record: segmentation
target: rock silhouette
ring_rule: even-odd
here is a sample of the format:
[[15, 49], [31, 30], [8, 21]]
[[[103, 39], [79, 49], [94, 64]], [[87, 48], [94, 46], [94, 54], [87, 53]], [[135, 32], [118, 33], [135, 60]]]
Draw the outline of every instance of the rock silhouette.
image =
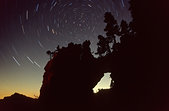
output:
[[[141, 1], [144, 3], [134, 0], [130, 1], [131, 6], [130, 8], [133, 19], [130, 23], [125, 22], [127, 21], [122, 20], [120, 26], [116, 21], [112, 14], [109, 12], [105, 13], [105, 17], [104, 21], [106, 24], [106, 28], [104, 29], [106, 33], [105, 37], [101, 35], [98, 36], [98, 48], [96, 54], [100, 55], [96, 59], [92, 54], [90, 48], [90, 41], [86, 41], [82, 44], [69, 43], [67, 47], [63, 47], [61, 48], [58, 46], [56, 51], [53, 52], [49, 51], [46, 53], [50, 55], [50, 60], [46, 66], [39, 98], [35, 108], [42, 111], [55, 110], [59, 110], [64, 111], [71, 110], [80, 111], [78, 110], [90, 111], [94, 110], [99, 111], [145, 111], [168, 111], [166, 110], [168, 99], [168, 95], [167, 97], [168, 90], [164, 93], [163, 93], [168, 86], [168, 82], [162, 82], [162, 78], [163, 77], [159, 76], [161, 67], [154, 66], [153, 64], [157, 65], [152, 59], [155, 54], [159, 57], [161, 57], [159, 53], [153, 53], [154, 49], [152, 49], [151, 45], [152, 37], [156, 37], [165, 33], [154, 33], [160, 31], [154, 28], [154, 24], [157, 18], [153, 18], [149, 12], [155, 13], [153, 9], [149, 9], [149, 2]], [[108, 90], [100, 90], [99, 93], [95, 94], [91, 91], [94, 87], [100, 80], [103, 76], [105, 72], [111, 72], [111, 77], [114, 82], [113, 87]], [[162, 87], [156, 84], [156, 81], [164, 83]], [[121, 39], [119, 44], [116, 40], [118, 36]], [[157, 26], [161, 26], [161, 24], [157, 23]], [[111, 47], [110, 44], [114, 44]], [[169, 76], [163, 76], [167, 78]], [[159, 49], [160, 46], [156, 48]], [[164, 25], [164, 22], [161, 23]], [[156, 62], [160, 63], [159, 61]]]
[[21, 110], [27, 111], [31, 111], [29, 110], [33, 111], [37, 109], [36, 108], [38, 101], [37, 99], [32, 99], [34, 98], [27, 97], [23, 95], [18, 93], [14, 93], [14, 94], [8, 97], [4, 97], [4, 99], [0, 100], [0, 110], [3, 111], [23, 111]]
[[[107, 23], [105, 30], [107, 35], [108, 36], [104, 37], [100, 35], [98, 37], [99, 41], [97, 45], [98, 45], [98, 49], [96, 54], [99, 54], [99, 58], [94, 58], [90, 50], [90, 41], [86, 41], [82, 44], [69, 43], [67, 47], [59, 48], [59, 51], [50, 52], [50, 54], [53, 53], [53, 56], [46, 66], [44, 75], [43, 84], [41, 88], [39, 100], [40, 104], [42, 104], [43, 108], [47, 110], [48, 108], [55, 109], [65, 106], [73, 108], [70, 110], [78, 110], [77, 105], [82, 108], [86, 108], [86, 110], [90, 110], [94, 109], [101, 110], [103, 107], [95, 108], [102, 105], [110, 104], [114, 105], [113, 109], [119, 111], [124, 109], [132, 104], [136, 104], [135, 100], [138, 96], [136, 90], [137, 90], [135, 84], [139, 85], [141, 83], [139, 78], [136, 77], [139, 69], [138, 69], [136, 61], [139, 59], [137, 53], [136, 55], [137, 50], [135, 49], [138, 45], [135, 42], [136, 34], [135, 30], [131, 27], [123, 20], [119, 26], [113, 16], [110, 12], [105, 12], [105, 23]], [[108, 93], [109, 97], [107, 97], [107, 102], [103, 102], [102, 99], [106, 96], [99, 98], [93, 94], [92, 90], [95, 86], [100, 80], [103, 76], [105, 72], [111, 72], [111, 78], [115, 83]], [[117, 44], [116, 39], [118, 36], [122, 41]], [[119, 105], [127, 106], [122, 108]], [[132, 69], [128, 67], [129, 65], [132, 66]], [[110, 46], [111, 42], [114, 45]]]
[[41, 103], [47, 105], [46, 107], [50, 107], [58, 105], [59, 106], [63, 105], [66, 106], [77, 107], [77, 104], [81, 106], [82, 105], [91, 105], [93, 92], [92, 90], [99, 81], [103, 76], [104, 75], [103, 71], [95, 70], [96, 68], [101, 69], [102, 65], [103, 64], [92, 56], [90, 49], [90, 41], [85, 41], [82, 45], [80, 44], [75, 44], [71, 43], [67, 45], [69, 46], [65, 48], [61, 48], [60, 51], [54, 53], [53, 57], [48, 63], [45, 68], [45, 72], [46, 71], [44, 75], [43, 84], [41, 88], [39, 100]]

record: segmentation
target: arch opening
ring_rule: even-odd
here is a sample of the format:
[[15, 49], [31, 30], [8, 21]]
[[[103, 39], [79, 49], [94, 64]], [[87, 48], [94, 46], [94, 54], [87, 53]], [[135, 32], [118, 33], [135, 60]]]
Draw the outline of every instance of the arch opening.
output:
[[110, 76], [112, 74], [109, 72], [106, 73], [104, 73], [104, 75], [101, 79], [93, 89], [94, 94], [95, 93], [98, 93], [100, 91], [98, 90], [105, 89], [110, 89], [111, 87], [111, 82], [114, 83], [114, 80], [113, 82]]

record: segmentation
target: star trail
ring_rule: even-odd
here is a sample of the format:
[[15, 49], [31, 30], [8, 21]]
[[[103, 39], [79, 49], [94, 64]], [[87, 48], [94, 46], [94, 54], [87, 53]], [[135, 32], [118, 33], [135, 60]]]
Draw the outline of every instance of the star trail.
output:
[[78, 43], [82, 43], [86, 40], [91, 40], [91, 50], [96, 52], [97, 46], [97, 35], [105, 35], [104, 30], [105, 25], [103, 21], [104, 21], [104, 13], [108, 11], [112, 13], [115, 17], [119, 24], [122, 19], [127, 20], [127, 22], [131, 21], [130, 13], [128, 10], [129, 7], [128, 0], [1, 0], [0, 3], [1, 12], [0, 27], [0, 99], [15, 92], [19, 92], [27, 95], [32, 97], [39, 95], [39, 90], [42, 83], [42, 79], [44, 71], [44, 67], [49, 59], [49, 57], [46, 53], [47, 49], [48, 50], [54, 51], [58, 44], [60, 47], [65, 46], [70, 42]]

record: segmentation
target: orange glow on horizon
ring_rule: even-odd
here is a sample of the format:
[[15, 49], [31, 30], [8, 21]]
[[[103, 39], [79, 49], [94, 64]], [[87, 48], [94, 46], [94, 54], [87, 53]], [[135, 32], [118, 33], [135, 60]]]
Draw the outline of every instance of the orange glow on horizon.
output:
[[4, 97], [7, 97], [13, 95], [14, 93], [18, 93], [28, 97], [35, 98], [35, 99], [39, 97], [39, 93], [30, 93], [32, 92], [28, 93], [16, 91], [14, 92], [0, 92], [0, 99], [4, 99]]

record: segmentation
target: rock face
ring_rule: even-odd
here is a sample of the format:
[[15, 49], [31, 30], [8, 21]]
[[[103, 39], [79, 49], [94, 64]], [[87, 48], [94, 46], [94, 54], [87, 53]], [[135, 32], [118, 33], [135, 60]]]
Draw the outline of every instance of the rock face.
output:
[[[96, 59], [95, 59], [91, 53], [89, 46], [90, 45], [90, 41], [86, 41], [82, 44], [83, 45], [70, 43], [67, 48], [63, 48], [53, 54], [53, 58], [48, 62], [45, 68], [45, 72], [43, 78], [43, 83], [40, 91], [40, 95], [39, 100], [42, 104], [49, 105], [55, 105], [76, 104], [90, 104], [92, 97], [93, 92], [92, 90], [99, 81], [103, 76], [103, 73], [99, 70], [102, 64]], [[97, 68], [98, 70], [93, 70]]]

